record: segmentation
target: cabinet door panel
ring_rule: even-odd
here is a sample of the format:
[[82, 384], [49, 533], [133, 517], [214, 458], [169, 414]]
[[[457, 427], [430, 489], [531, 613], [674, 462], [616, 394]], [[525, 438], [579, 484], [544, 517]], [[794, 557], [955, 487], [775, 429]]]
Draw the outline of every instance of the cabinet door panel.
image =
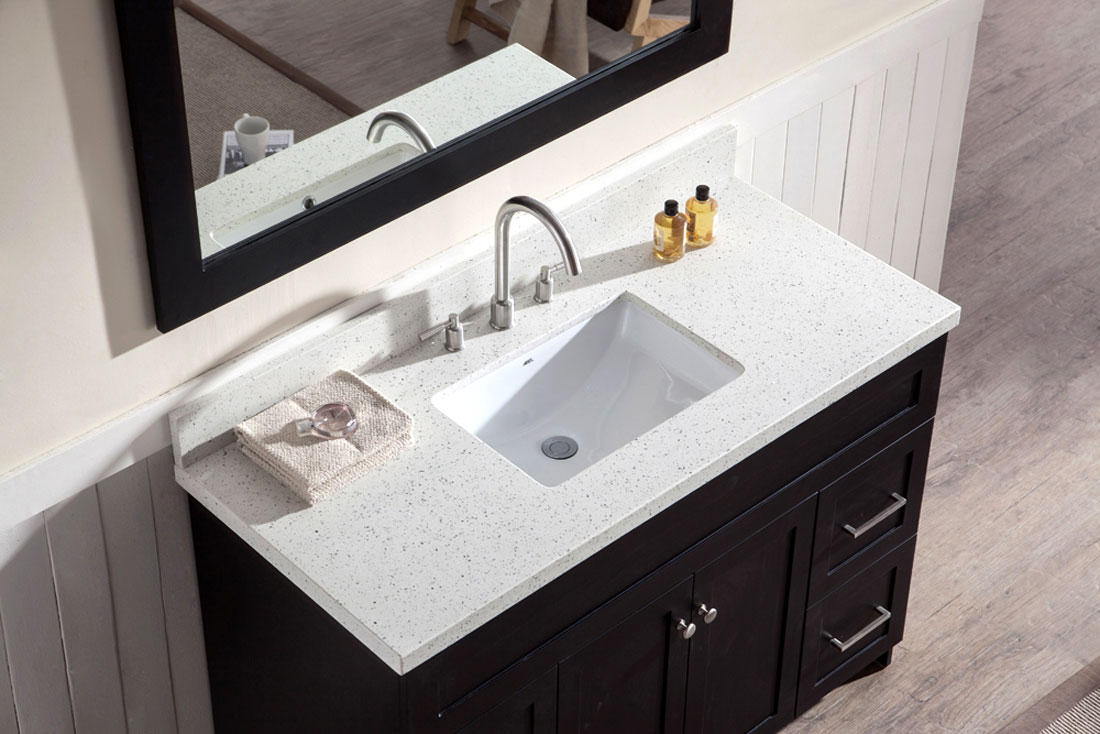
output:
[[[692, 642], [686, 729], [690, 734], [713, 732], [724, 734], [775, 731], [793, 718], [801, 641], [816, 503], [810, 499], [736, 545], [696, 573], [693, 619], [700, 627]], [[700, 605], [718, 610], [712, 624], [705, 624]]]
[[461, 729], [459, 734], [555, 734], [557, 706], [556, 697], [557, 672], [556, 668], [546, 673]]
[[676, 628], [678, 620], [687, 618], [690, 611], [692, 579], [687, 578], [583, 648], [561, 662], [559, 668], [559, 734], [623, 734], [678, 734], [682, 732], [689, 643]]

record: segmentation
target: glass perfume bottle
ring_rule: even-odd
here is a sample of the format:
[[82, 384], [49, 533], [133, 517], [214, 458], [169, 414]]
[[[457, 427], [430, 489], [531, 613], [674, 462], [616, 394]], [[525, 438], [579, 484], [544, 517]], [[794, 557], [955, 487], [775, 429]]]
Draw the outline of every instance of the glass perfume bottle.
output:
[[694, 248], [700, 248], [707, 247], [715, 241], [714, 226], [715, 216], [718, 208], [716, 200], [711, 197], [709, 187], [705, 185], [699, 185], [693, 198], [689, 199], [685, 206], [688, 220], [687, 229], [687, 244]]
[[687, 220], [678, 210], [678, 201], [669, 199], [665, 202], [664, 209], [654, 217], [654, 238], [653, 253], [657, 259], [666, 262], [674, 262], [683, 257], [685, 250], [685, 235]]

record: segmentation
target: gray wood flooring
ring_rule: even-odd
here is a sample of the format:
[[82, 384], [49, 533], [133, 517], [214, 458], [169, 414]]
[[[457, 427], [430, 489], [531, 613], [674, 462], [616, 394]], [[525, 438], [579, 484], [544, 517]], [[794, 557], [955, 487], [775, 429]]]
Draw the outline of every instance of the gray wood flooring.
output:
[[1093, 0], [986, 0], [969, 100], [941, 290], [963, 307], [963, 322], [950, 338], [919, 540], [906, 635], [890, 668], [836, 690], [790, 728], [796, 732], [995, 732], [1100, 655], [1100, 57], [1100, 5]]

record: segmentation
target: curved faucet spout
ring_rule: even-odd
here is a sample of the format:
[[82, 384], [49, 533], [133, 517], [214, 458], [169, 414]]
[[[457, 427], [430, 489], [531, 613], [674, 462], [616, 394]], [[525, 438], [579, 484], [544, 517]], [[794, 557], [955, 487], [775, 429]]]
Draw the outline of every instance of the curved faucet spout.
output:
[[383, 133], [386, 128], [392, 126], [400, 128], [412, 137], [423, 152], [429, 152], [437, 147], [425, 129], [412, 117], [404, 113], [390, 110], [381, 112], [373, 118], [368, 129], [367, 136], [374, 143], [380, 142]]
[[498, 211], [495, 226], [495, 286], [490, 323], [493, 328], [503, 330], [512, 327], [514, 304], [509, 292], [510, 286], [510, 224], [515, 214], [525, 212], [535, 217], [547, 228], [559, 248], [565, 268], [570, 275], [576, 276], [582, 272], [579, 253], [565, 227], [551, 209], [544, 204], [528, 196], [516, 196], [507, 200]]

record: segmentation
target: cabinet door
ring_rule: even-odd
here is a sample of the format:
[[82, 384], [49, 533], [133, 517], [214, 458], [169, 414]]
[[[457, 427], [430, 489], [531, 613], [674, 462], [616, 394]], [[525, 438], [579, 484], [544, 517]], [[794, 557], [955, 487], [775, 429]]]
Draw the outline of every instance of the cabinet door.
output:
[[461, 729], [459, 734], [555, 734], [557, 706], [556, 695], [557, 672], [556, 668], [549, 671]]
[[[692, 642], [686, 725], [688, 734], [712, 733], [731, 734], [776, 731], [793, 718], [798, 675], [801, 632], [805, 610], [816, 502], [811, 498], [731, 548], [696, 573], [692, 621], [700, 627]], [[701, 606], [718, 611], [712, 622], [707, 625]]]
[[558, 685], [558, 734], [623, 734], [678, 734], [682, 733], [689, 644], [676, 624], [682, 619], [688, 619], [693, 582], [690, 576], [560, 663]]

